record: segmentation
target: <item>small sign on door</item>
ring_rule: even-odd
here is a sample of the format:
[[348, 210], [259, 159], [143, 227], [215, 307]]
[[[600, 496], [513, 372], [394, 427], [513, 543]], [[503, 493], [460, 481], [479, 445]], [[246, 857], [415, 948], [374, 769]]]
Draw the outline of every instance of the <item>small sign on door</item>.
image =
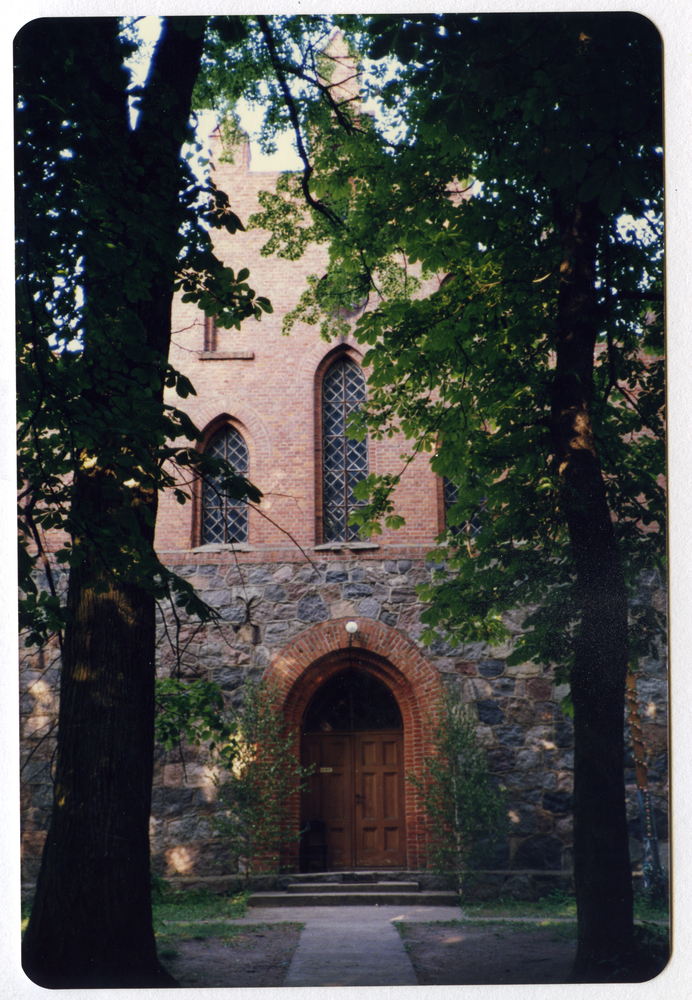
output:
[[319, 768], [320, 773], [332, 773], [334, 768], [330, 767], [320, 767], [320, 770]]

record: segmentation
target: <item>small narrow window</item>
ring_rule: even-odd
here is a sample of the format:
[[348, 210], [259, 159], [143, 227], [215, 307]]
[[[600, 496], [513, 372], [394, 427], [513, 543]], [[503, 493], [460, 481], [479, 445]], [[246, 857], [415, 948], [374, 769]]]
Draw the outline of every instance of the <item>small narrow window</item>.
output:
[[215, 317], [204, 316], [204, 353], [211, 353], [217, 351], [217, 330], [215, 321]]
[[367, 440], [357, 441], [346, 436], [346, 428], [349, 415], [357, 409], [366, 397], [365, 379], [359, 366], [346, 356], [333, 364], [325, 376], [322, 387], [323, 498], [324, 542], [358, 540], [358, 529], [348, 525], [348, 519], [354, 509], [365, 504], [354, 497], [353, 490], [356, 484], [368, 476], [368, 453]]
[[[202, 493], [201, 544], [229, 544], [248, 541], [248, 507], [246, 501], [240, 501], [230, 497], [220, 489], [216, 481], [204, 481]], [[249, 471], [249, 458], [247, 446], [240, 432], [232, 426], [226, 426], [216, 433], [209, 442], [206, 452], [214, 457], [227, 460], [238, 473], [246, 476]]]
[[445, 520], [445, 525], [452, 534], [456, 536], [461, 534], [465, 534], [472, 539], [478, 536], [482, 529], [481, 521], [479, 516], [483, 509], [484, 501], [481, 502], [480, 510], [474, 514], [471, 519], [460, 524], [450, 525], [447, 516], [450, 509], [455, 506], [458, 500], [459, 493], [459, 489], [458, 485], [448, 478], [444, 476], [443, 483]]

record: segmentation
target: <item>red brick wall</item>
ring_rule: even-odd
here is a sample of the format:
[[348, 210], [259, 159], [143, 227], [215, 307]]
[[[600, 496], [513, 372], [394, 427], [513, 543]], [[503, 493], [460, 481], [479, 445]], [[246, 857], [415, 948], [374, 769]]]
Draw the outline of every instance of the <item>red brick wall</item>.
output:
[[[250, 453], [250, 478], [265, 494], [260, 510], [281, 527], [276, 527], [255, 510], [250, 513], [249, 544], [275, 546], [287, 539], [280, 529], [287, 531], [304, 547], [316, 544], [318, 536], [320, 457], [319, 389], [323, 372], [336, 350], [346, 351], [357, 361], [364, 352], [350, 337], [343, 345], [321, 341], [318, 328], [296, 323], [289, 337], [281, 335], [282, 318], [296, 306], [310, 274], [322, 275], [326, 270], [327, 251], [322, 247], [313, 247], [297, 262], [260, 255], [268, 234], [254, 229], [232, 236], [225, 232], [215, 236], [218, 252], [236, 271], [245, 266], [250, 269], [249, 285], [272, 301], [273, 315], [243, 322], [241, 331], [218, 330], [217, 353], [255, 354], [250, 358], [204, 360], [204, 317], [196, 307], [175, 302], [170, 362], [190, 377], [198, 395], [179, 401], [171, 391], [167, 399], [186, 410], [203, 431], [225, 413], [243, 433]], [[406, 473], [396, 499], [397, 509], [407, 520], [405, 532], [383, 531], [382, 543], [430, 545], [440, 529], [437, 505], [437, 481], [425, 456], [416, 460]], [[218, 164], [214, 177], [219, 187], [229, 193], [232, 206], [245, 225], [259, 208], [258, 191], [273, 188], [279, 174], [249, 172], [247, 146], [236, 155], [235, 165]], [[161, 551], [188, 550], [196, 541], [193, 505], [179, 506], [171, 495], [162, 496], [157, 531], [157, 546]], [[380, 442], [370, 441], [370, 471], [379, 473], [401, 469], [400, 455], [408, 449], [405, 440], [397, 436]], [[216, 157], [220, 152], [218, 140], [214, 140]]]

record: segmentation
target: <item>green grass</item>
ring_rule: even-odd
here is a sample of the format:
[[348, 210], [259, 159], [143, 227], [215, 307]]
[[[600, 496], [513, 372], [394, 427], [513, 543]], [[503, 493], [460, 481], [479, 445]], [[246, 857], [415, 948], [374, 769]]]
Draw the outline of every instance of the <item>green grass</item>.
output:
[[668, 902], [652, 904], [649, 898], [643, 895], [635, 895], [634, 904], [634, 910], [635, 918], [644, 921], [665, 921], [669, 920], [669, 909]]
[[[221, 922], [197, 923], [189, 923], [168, 923], [156, 931], [157, 941], [167, 939], [204, 941], [213, 938], [230, 939], [245, 931], [247, 927]], [[257, 930], [259, 925], [250, 925], [250, 930]]]
[[[230, 897], [223, 896], [206, 891], [196, 891], [174, 892], [157, 886], [153, 894], [153, 923], [157, 940], [175, 936], [179, 939], [200, 934], [205, 937], [222, 936], [221, 928], [227, 931], [229, 926], [219, 922], [244, 916], [247, 910], [247, 902], [250, 892], [240, 893]], [[23, 901], [21, 909], [21, 929], [23, 934], [27, 926], [31, 910], [31, 901]], [[192, 924], [205, 921], [201, 928], [188, 934], [182, 930], [183, 925]], [[231, 937], [235, 931], [231, 924], [231, 930], [226, 936]], [[209, 930], [210, 926], [218, 930]], [[255, 930], [258, 925], [252, 925]]]
[[246, 912], [249, 893], [242, 893], [229, 897], [223, 896], [206, 891], [168, 892], [160, 893], [153, 902], [154, 927], [164, 921], [172, 923], [207, 920], [237, 918], [244, 916]]
[[[639, 923], [634, 928], [634, 952], [614, 961], [608, 969], [604, 968], [603, 982], [645, 982], [655, 977], [664, 969], [670, 954], [669, 927], [660, 923]], [[476, 928], [501, 940], [511, 935], [545, 933], [550, 942], [577, 944], [577, 920], [561, 917], [546, 917], [545, 919], [507, 918], [494, 920], [490, 918], [482, 919], [463, 919], [448, 921], [427, 922], [421, 926], [429, 927], [471, 929]], [[402, 921], [395, 921], [395, 925], [402, 939], [407, 952], [411, 952], [415, 943], [415, 926]], [[412, 940], [406, 940], [410, 933]]]
[[[493, 917], [514, 918], [526, 917], [567, 918], [577, 919], [576, 899], [561, 891], [555, 891], [537, 901], [509, 899], [500, 899], [485, 901], [461, 900], [460, 905], [466, 915], [471, 918], [478, 917], [495, 918]], [[666, 921], [669, 915], [667, 906], [652, 906], [644, 896], [635, 896], [634, 909], [635, 919], [643, 921]]]
[[[549, 940], [557, 942], [573, 942], [577, 937], [576, 903], [574, 898], [561, 891], [556, 891], [537, 901], [524, 901], [512, 899], [502, 899], [487, 901], [459, 901], [465, 917], [450, 921], [430, 921], [425, 925], [453, 928], [481, 928], [499, 938], [516, 933], [529, 934], [549, 930]], [[641, 895], [635, 897], [634, 905], [636, 946], [642, 957], [654, 967], [663, 967], [669, 953], [668, 905], [652, 905], [649, 899]], [[408, 937], [412, 925], [397, 920], [396, 926], [403, 940]]]
[[[173, 892], [164, 888], [157, 892], [153, 905], [153, 923], [159, 957], [164, 960], [174, 960], [179, 954], [178, 944], [183, 941], [203, 941], [214, 939], [223, 940], [229, 946], [233, 946], [238, 935], [272, 929], [278, 925], [287, 925], [287, 921], [279, 921], [275, 924], [262, 923], [238, 925], [226, 922], [246, 915], [249, 892], [242, 893], [229, 897], [221, 896], [205, 891]], [[304, 924], [289, 923], [293, 927], [302, 930]]]
[[550, 941], [561, 942], [576, 942], [577, 936], [577, 926], [576, 922], [569, 922], [565, 921], [560, 923], [548, 921], [548, 928], [550, 932]]
[[303, 930], [304, 924], [285, 921], [278, 922], [274, 924], [261, 923], [240, 925], [217, 921], [212, 922], [168, 923], [155, 930], [158, 950], [162, 955], [162, 948], [173, 946], [175, 942], [186, 941], [204, 941], [214, 938], [218, 938], [230, 943], [237, 937], [242, 934], [264, 931], [270, 931], [274, 928], [288, 926], [299, 930]]
[[33, 900], [23, 900], [21, 904], [21, 931], [22, 939], [27, 926], [32, 906]]
[[556, 891], [538, 900], [499, 899], [486, 901], [462, 900], [460, 905], [469, 917], [503, 917], [507, 918], [518, 917], [555, 917], [576, 919], [576, 900], [562, 891]]
[[186, 941], [206, 941], [212, 939], [221, 940], [227, 947], [232, 947], [236, 944], [235, 939], [242, 935], [262, 931], [270, 931], [278, 927], [287, 926], [300, 930], [304, 929], [304, 923], [283, 922], [276, 924], [268, 924], [264, 923], [239, 925], [218, 922], [173, 924], [155, 932], [158, 956], [162, 960], [173, 960], [179, 957], [179, 943]]

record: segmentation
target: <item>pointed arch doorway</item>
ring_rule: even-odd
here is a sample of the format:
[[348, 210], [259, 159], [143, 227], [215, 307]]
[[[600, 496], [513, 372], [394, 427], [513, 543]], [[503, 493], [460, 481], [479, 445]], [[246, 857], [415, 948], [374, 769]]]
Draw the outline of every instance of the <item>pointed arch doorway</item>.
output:
[[404, 739], [402, 714], [394, 694], [384, 682], [362, 666], [349, 664], [323, 682], [311, 699], [303, 715], [301, 730], [301, 763], [314, 767], [301, 798], [301, 827], [304, 831], [301, 855], [302, 870], [399, 867], [406, 866], [406, 828], [404, 782]]

